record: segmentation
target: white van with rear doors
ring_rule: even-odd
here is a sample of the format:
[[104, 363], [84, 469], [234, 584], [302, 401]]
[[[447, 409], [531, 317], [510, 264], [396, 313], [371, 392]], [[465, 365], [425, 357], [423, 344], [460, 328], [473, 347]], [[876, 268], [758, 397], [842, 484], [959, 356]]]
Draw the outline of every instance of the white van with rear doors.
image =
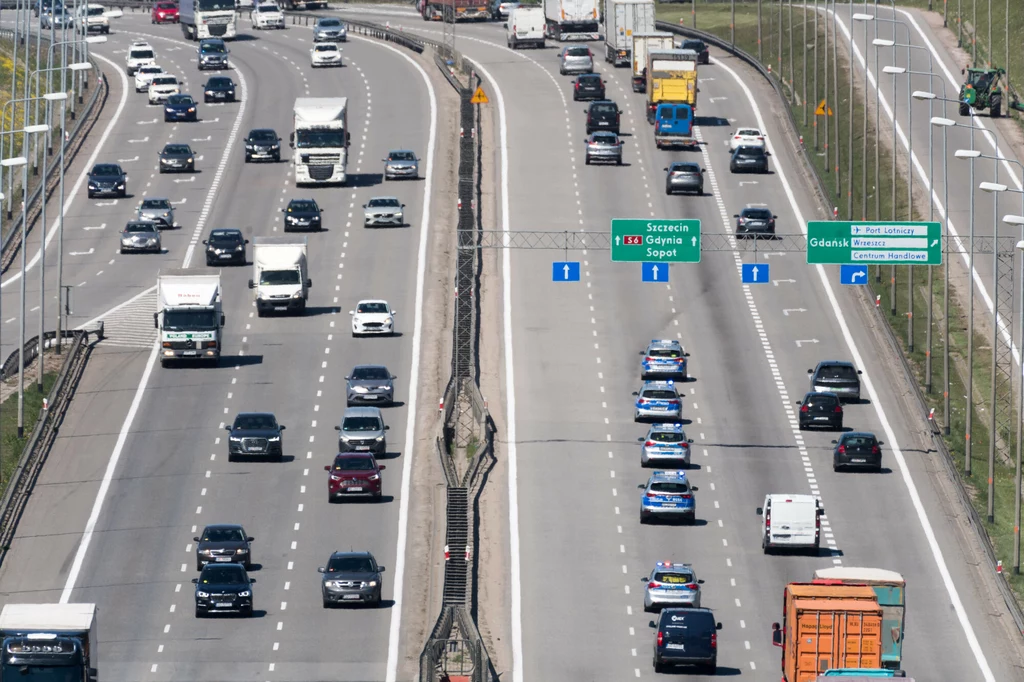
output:
[[507, 45], [511, 49], [517, 49], [521, 46], [531, 46], [543, 49], [545, 45], [545, 34], [546, 20], [543, 8], [538, 6], [524, 6], [518, 5], [512, 8], [505, 24]]
[[762, 536], [762, 547], [766, 555], [777, 549], [801, 549], [818, 551], [820, 544], [821, 521], [824, 511], [820, 499], [812, 495], [802, 494], [767, 494], [763, 506], [757, 509], [757, 514], [761, 516]]

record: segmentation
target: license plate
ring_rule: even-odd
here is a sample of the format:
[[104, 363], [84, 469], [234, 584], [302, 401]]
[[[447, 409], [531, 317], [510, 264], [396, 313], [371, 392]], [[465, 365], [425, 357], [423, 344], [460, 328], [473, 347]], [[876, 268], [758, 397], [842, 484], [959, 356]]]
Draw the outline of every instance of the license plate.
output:
[[852, 458], [851, 461], [853, 463], [866, 463], [866, 459], [862, 458]]
[[287, 306], [274, 306], [274, 310], [281, 311], [287, 310]]
[[830, 418], [826, 417], [814, 417], [815, 420], [824, 421], [826, 421]]
[[343, 600], [357, 600], [361, 597], [360, 596], [356, 594], [347, 594], [342, 596]]
[[220, 253], [219, 258], [225, 259], [233, 257], [232, 256], [232, 254], [221, 254]]
[[195, 356], [198, 352], [194, 350], [185, 350], [187, 351], [183, 351], [183, 355], [188, 356]]
[[232, 559], [232, 557], [215, 557], [215, 561], [218, 562], [230, 562]]
[[262, 450], [263, 449], [257, 446], [250, 446], [245, 449], [249, 452], [261, 452]]
[[663, 503], [663, 505], [661, 506], [673, 508], [680, 506], [676, 503]]
[[657, 406], [650, 408], [656, 411], [667, 411], [669, 407]]
[[352, 492], [361, 492], [363, 491], [363, 487], [349, 487], [348, 490]]
[[667, 649], [685, 651], [685, 645], [681, 644], [667, 644], [666, 647]]
[[218, 602], [220, 603], [215, 603], [215, 607], [218, 608], [231, 608], [233, 605], [233, 603], [227, 602], [228, 603], [222, 602]]
[[379, 398], [379, 396], [375, 395], [363, 395], [364, 399], [369, 400], [375, 400]]
[[370, 450], [370, 446], [356, 446], [355, 450], [358, 451], [368, 451]]

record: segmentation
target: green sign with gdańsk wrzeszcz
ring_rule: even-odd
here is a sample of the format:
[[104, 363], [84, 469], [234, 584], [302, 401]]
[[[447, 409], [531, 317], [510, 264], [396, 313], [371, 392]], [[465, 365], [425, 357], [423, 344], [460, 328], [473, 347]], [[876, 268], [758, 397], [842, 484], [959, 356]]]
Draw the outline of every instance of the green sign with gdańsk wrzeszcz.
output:
[[941, 224], [937, 222], [863, 222], [814, 221], [808, 222], [807, 245], [807, 264], [905, 264], [940, 265], [942, 261], [942, 237]]

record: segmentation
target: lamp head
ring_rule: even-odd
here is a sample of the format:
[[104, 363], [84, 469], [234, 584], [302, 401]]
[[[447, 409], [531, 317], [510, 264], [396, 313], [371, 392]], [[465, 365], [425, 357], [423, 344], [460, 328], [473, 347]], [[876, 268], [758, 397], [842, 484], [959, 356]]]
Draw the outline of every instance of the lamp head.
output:
[[27, 163], [27, 159], [24, 157], [13, 157], [0, 160], [0, 166], [7, 167], [13, 167], [22, 166]]
[[72, 71], [83, 71], [92, 69], [92, 64], [89, 62], [80, 62], [78, 63], [73, 63], [68, 65], [68, 69]]
[[50, 129], [48, 124], [36, 124], [34, 125], [29, 125], [24, 127], [23, 130], [26, 133], [37, 133], [46, 132]]
[[906, 67], [890, 66], [892, 65], [883, 67], [883, 72], [889, 74], [895, 75], [902, 74], [906, 72]]
[[952, 127], [956, 125], [955, 121], [946, 118], [938, 117], [932, 117], [929, 122], [933, 125], [943, 127]]
[[873, 45], [880, 47], [893, 47], [896, 43], [892, 40], [877, 38], [872, 41]]
[[85, 38], [85, 42], [91, 44], [96, 44], [103, 43], [107, 42], [107, 36], [90, 36]]
[[855, 13], [852, 17], [854, 21], [870, 21], [875, 19], [875, 16], [873, 15], [862, 13]]
[[62, 101], [67, 99], [67, 92], [57, 92], [55, 93], [46, 93], [42, 96], [44, 100], [51, 101]]
[[1007, 191], [1007, 186], [1002, 184], [990, 182], [981, 182], [979, 185], [979, 189], [991, 193], [999, 193]]
[[936, 95], [934, 93], [923, 91], [915, 91], [912, 93], [912, 97], [919, 100], [932, 100], [936, 99]]
[[[1004, 215], [1003, 218], [1003, 222], [1007, 224], [1020, 226], [1024, 226], [1024, 216], [1010, 215]], [[1017, 242], [1017, 249], [1024, 249], [1024, 241]]]
[[955, 157], [959, 159], [972, 159], [981, 157], [981, 152], [977, 150], [965, 150], [961, 149], [955, 151]]

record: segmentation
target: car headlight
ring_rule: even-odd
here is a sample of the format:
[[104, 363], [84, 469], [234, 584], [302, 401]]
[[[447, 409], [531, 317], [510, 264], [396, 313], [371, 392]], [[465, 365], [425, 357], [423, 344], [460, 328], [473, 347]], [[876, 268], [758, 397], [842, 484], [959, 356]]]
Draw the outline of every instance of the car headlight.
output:
[[246, 554], [248, 553], [248, 549], [242, 548], [238, 548], [240, 549], [236, 549], [236, 554]]
[[251, 143], [247, 142], [245, 145], [245, 148], [249, 150], [254, 149], [254, 145]]
[[347, 434], [343, 432], [340, 437], [342, 441], [346, 441], [345, 442], [349, 441], [351, 437]]
[[187, 159], [187, 163], [193, 163], [194, 159], [191, 157]]
[[210, 556], [213, 552], [209, 549], [204, 549], [199, 551], [200, 554], [206, 556]]
[[368, 389], [366, 387], [362, 386], [356, 386], [352, 388], [353, 392], [360, 393], [367, 393]]
[[297, 291], [292, 297], [294, 299], [298, 299], [302, 298], [302, 293], [301, 291]]
[[402, 212], [400, 211], [395, 213], [396, 218], [401, 219], [403, 219], [404, 216]]
[[380, 478], [379, 474], [373, 474], [367, 479], [370, 481], [376, 481], [380, 479]]
[[244, 249], [244, 245], [240, 244], [235, 247], [235, 251], [243, 251]]
[[377, 581], [373, 580], [375, 581], [369, 581], [364, 584], [369, 587], [376, 587], [377, 585]]
[[88, 189], [93, 190], [97, 189], [97, 186], [93, 183], [89, 183], [88, 185]]
[[166, 218], [169, 218], [171, 214], [170, 213], [169, 211], [165, 211], [162, 215]]
[[195, 107], [191, 107], [188, 109], [188, 113], [193, 113], [196, 111]]
[[268, 437], [268, 442], [279, 442], [281, 441], [281, 437], [279, 436]]
[[386, 385], [383, 385], [378, 387], [378, 390], [387, 391], [385, 390], [390, 390], [391, 387]]
[[229, 441], [234, 442], [239, 442], [243, 439], [241, 437], [233, 436], [229, 436]]
[[207, 598], [209, 597], [209, 593], [201, 591], [196, 591], [196, 596], [200, 598]]
[[251, 597], [251, 593], [252, 594], [250, 590], [245, 590], [238, 593], [238, 597], [242, 598], [246, 598]]
[[206, 93], [204, 94], [209, 95], [213, 95], [214, 93], [214, 91], [210, 90], [208, 90], [204, 92]]
[[378, 436], [375, 440], [376, 442], [380, 442], [384, 441], [384, 436], [382, 435], [380, 436]]

